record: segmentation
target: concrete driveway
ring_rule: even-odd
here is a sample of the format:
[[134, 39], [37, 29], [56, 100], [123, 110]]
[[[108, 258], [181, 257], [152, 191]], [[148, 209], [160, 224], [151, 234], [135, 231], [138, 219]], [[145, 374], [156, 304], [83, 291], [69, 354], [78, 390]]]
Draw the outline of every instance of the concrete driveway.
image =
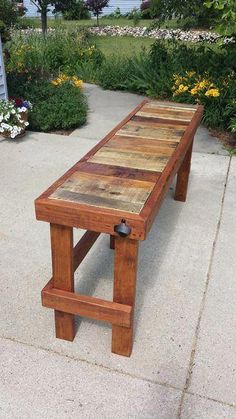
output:
[[[58, 177], [81, 157], [117, 123], [141, 101], [140, 96], [125, 93], [102, 91], [99, 87], [87, 85], [91, 111], [88, 125], [76, 131], [68, 137], [50, 134], [28, 133], [24, 140], [13, 142], [0, 139], [0, 171], [1, 179], [0, 214], [0, 419], [88, 418], [225, 419], [236, 419], [236, 284], [235, 280], [236, 264], [236, 158], [230, 158], [220, 144], [202, 127], [198, 130], [194, 148], [191, 176], [187, 203], [173, 201], [173, 186], [169, 191], [149, 236], [140, 246], [140, 253], [135, 320], [136, 329], [132, 358], [121, 357], [110, 353], [111, 329], [108, 325], [85, 319], [79, 320], [77, 334], [73, 343], [57, 340], [54, 336], [53, 311], [41, 307], [40, 291], [51, 276], [49, 230], [48, 223], [35, 222], [33, 200]], [[112, 299], [112, 273], [113, 251], [109, 249], [107, 236], [102, 234], [75, 275], [77, 292]], [[83, 233], [77, 230], [76, 239]]]

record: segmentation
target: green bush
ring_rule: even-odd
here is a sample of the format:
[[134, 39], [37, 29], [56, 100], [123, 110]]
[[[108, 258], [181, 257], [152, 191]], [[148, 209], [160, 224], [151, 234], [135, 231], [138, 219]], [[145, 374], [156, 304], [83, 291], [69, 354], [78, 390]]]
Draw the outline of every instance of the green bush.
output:
[[17, 96], [26, 98], [33, 104], [33, 109], [30, 113], [29, 117], [30, 129], [38, 131], [65, 130], [76, 128], [82, 125], [86, 122], [87, 114], [87, 102], [82, 90], [73, 86], [70, 82], [65, 82], [58, 86], [54, 86], [50, 81], [40, 79], [36, 81], [22, 84], [22, 80], [18, 80], [18, 85], [9, 82], [9, 94], [14, 97]]
[[15, 3], [10, 0], [0, 0], [0, 34], [3, 41], [4, 42], [5, 42], [10, 38], [8, 30], [13, 26], [15, 25], [17, 21], [20, 14], [17, 9]]
[[84, 1], [82, 0], [76, 0], [71, 6], [69, 9], [63, 12], [63, 16], [65, 20], [73, 20], [90, 19], [90, 17], [91, 17], [89, 12], [85, 5]]
[[[205, 44], [194, 46], [179, 42], [158, 40], [152, 45], [150, 53], [143, 51], [140, 55], [132, 57], [116, 56], [108, 56], [99, 68], [94, 69], [89, 66], [84, 65], [79, 69], [85, 81], [95, 82], [104, 88], [116, 90], [126, 90], [136, 92], [156, 98], [169, 99], [176, 101], [193, 103], [200, 102], [205, 106], [204, 121], [206, 125], [213, 128], [228, 129], [234, 130], [236, 118], [236, 69], [235, 54], [236, 48], [234, 44], [220, 47], [215, 45], [211, 46]], [[190, 93], [191, 89], [206, 78], [209, 82], [204, 90], [199, 90], [198, 95]], [[184, 86], [176, 95], [175, 76], [183, 79], [180, 84]], [[186, 77], [187, 73], [194, 73], [193, 81]], [[212, 87], [215, 91], [205, 94]]]
[[78, 70], [79, 65], [83, 62], [89, 62], [93, 65], [99, 66], [103, 59], [103, 56], [99, 49], [91, 43], [87, 32], [83, 30], [77, 30], [73, 31], [67, 30], [55, 30], [47, 35], [46, 39], [39, 33], [23, 34], [15, 33], [11, 41], [6, 44], [6, 48], [8, 51], [8, 59], [6, 63], [7, 73], [16, 72], [20, 73], [24, 72], [33, 77], [39, 74], [44, 75], [50, 74], [54, 75], [61, 71], [72, 74], [75, 74]]

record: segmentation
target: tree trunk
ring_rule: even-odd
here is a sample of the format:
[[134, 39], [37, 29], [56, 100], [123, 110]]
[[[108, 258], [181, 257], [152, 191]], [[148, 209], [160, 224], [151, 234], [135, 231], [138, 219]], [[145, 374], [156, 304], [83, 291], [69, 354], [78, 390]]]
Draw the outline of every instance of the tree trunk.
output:
[[99, 16], [98, 12], [96, 16], [97, 18], [97, 26], [99, 26]]
[[45, 35], [47, 32], [47, 9], [42, 9], [41, 12], [41, 18], [42, 32], [44, 36], [45, 36]]

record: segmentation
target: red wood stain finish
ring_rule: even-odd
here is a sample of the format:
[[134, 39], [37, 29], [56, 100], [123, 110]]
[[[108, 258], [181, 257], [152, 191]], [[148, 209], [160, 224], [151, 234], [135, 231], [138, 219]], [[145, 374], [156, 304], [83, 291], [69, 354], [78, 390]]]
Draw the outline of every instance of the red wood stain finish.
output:
[[[67, 172], [44, 192], [35, 202], [36, 219], [51, 223], [52, 266], [53, 278], [42, 292], [43, 305], [55, 309], [56, 337], [72, 341], [74, 337], [74, 314], [112, 323], [112, 352], [130, 357], [132, 349], [133, 321], [138, 253], [138, 240], [145, 240], [173, 178], [177, 173], [177, 184], [174, 198], [182, 202], [186, 199], [194, 135], [203, 115], [203, 106], [166, 102], [144, 100], [120, 123]], [[110, 234], [110, 247], [115, 253], [114, 284], [114, 295], [113, 302], [80, 295], [74, 293], [74, 273], [101, 233]], [[73, 227], [88, 230], [77, 245], [73, 248]], [[120, 237], [116, 226], [124, 222], [130, 230], [128, 237]]]

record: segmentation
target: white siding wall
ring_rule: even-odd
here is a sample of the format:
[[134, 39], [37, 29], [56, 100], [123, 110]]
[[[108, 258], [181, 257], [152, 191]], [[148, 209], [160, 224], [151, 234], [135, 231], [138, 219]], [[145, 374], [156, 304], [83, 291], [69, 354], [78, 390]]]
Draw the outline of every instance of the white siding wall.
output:
[[[29, 0], [23, 0], [24, 7], [28, 8], [27, 9], [26, 16], [29, 17], [38, 17], [40, 16], [38, 12], [37, 11], [37, 7]], [[49, 16], [52, 15], [52, 12], [49, 12], [48, 14]], [[51, 9], [52, 11], [52, 8]]]
[[1, 36], [0, 38], [0, 99], [7, 99], [8, 95], [7, 92], [7, 88], [6, 81], [4, 64], [3, 57], [2, 45], [1, 40]]
[[110, 0], [109, 5], [109, 7], [104, 8], [104, 13], [102, 14], [109, 14], [114, 12], [116, 8], [120, 8], [122, 14], [128, 13], [129, 12], [134, 8], [139, 8], [141, 3], [141, 0]]
[[[121, 11], [122, 15], [132, 10], [134, 7], [139, 8], [141, 3], [141, 0], [110, 0], [109, 5], [109, 7], [104, 8], [104, 10], [103, 14], [109, 14], [115, 11], [116, 8], [119, 7]], [[26, 13], [26, 16], [31, 17], [35, 17], [39, 16], [39, 13], [37, 13], [37, 9], [35, 5], [30, 2], [32, 1], [28, 0], [23, 0], [24, 6], [28, 9]], [[49, 16], [53, 14], [49, 13]]]

